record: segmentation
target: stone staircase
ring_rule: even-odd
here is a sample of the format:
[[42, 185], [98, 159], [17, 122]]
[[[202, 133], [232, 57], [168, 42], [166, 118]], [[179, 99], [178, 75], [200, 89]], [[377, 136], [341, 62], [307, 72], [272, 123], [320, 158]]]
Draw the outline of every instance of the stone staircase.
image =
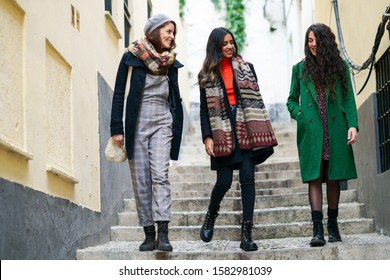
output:
[[[339, 227], [344, 242], [328, 243], [323, 247], [312, 248], [308, 246], [312, 233], [312, 226], [310, 222], [310, 211], [307, 195], [307, 187], [301, 183], [295, 140], [295, 123], [273, 125], [280, 145], [275, 148], [275, 154], [263, 164], [256, 167], [256, 195], [253, 236], [260, 250], [252, 252], [244, 252], [239, 248], [241, 211], [240, 189], [236, 172], [232, 187], [222, 202], [220, 213], [216, 223], [213, 241], [205, 243], [200, 240], [199, 233], [208, 206], [210, 192], [215, 182], [216, 174], [209, 169], [209, 160], [205, 155], [200, 134], [185, 137], [179, 161], [172, 163], [170, 171], [170, 179], [172, 187], [172, 214], [169, 237], [174, 248], [173, 252], [162, 252], [157, 250], [152, 252], [139, 252], [138, 248], [144, 237], [142, 228], [138, 226], [134, 199], [124, 200], [124, 211], [118, 214], [119, 224], [111, 228], [111, 241], [103, 245], [77, 250], [77, 259], [123, 259], [154, 260], [162, 259], [179, 260], [207, 260], [264, 259], [275, 260], [292, 259], [296, 260], [311, 259], [390, 259], [390, 237], [382, 236], [374, 231], [374, 220], [363, 217], [364, 205], [357, 202], [357, 196], [355, 187], [342, 191], [340, 204]], [[324, 213], [326, 213], [326, 204], [324, 204]]]

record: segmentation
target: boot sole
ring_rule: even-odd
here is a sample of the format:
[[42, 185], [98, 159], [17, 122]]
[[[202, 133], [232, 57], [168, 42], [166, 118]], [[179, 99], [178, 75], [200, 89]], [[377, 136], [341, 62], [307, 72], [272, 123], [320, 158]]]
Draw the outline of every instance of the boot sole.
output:
[[328, 239], [328, 242], [332, 243], [337, 242], [342, 242], [342, 239]]
[[170, 252], [173, 251], [173, 247], [169, 244], [170, 245], [166, 244], [162, 245], [160, 244], [156, 244], [156, 249], [162, 251], [166, 252]]
[[248, 248], [246, 248], [248, 247], [244, 248], [242, 243], [241, 241], [240, 245], [240, 249], [244, 250], [245, 251], [257, 251], [258, 249], [257, 244], [256, 247]]
[[313, 247], [318, 247], [323, 246], [327, 243], [325, 241], [315, 240], [317, 241], [310, 242], [310, 246]]
[[139, 248], [139, 251], [154, 251], [156, 249], [156, 245], [154, 243], [153, 245], [149, 246], [151, 245], [146, 246], [142, 246], [142, 244]]
[[213, 240], [209, 240], [203, 239], [201, 236], [201, 239], [203, 242], [208, 243], [212, 241]]
[[151, 249], [147, 248], [149, 249], [141, 249], [140, 247], [139, 251], [143, 252], [150, 251], [154, 251], [155, 249], [156, 248]]
[[168, 252], [172, 252], [173, 250], [173, 248], [156, 248], [160, 251]]
[[247, 252], [254, 251], [258, 251], [258, 248], [250, 249], [246, 249], [242, 248], [242, 250]]

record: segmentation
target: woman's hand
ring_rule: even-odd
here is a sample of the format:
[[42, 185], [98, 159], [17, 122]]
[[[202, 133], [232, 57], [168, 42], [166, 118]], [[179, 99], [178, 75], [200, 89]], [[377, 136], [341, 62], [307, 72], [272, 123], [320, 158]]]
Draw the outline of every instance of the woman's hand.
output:
[[204, 142], [205, 146], [205, 148], [207, 155], [212, 156], [214, 156], [215, 158], [214, 151], [213, 139], [209, 137], [207, 137]]
[[112, 138], [114, 142], [114, 144], [120, 147], [122, 147], [124, 144], [124, 135], [122, 134], [116, 134], [118, 135], [113, 135]]
[[357, 129], [355, 127], [351, 127], [348, 131], [348, 142], [346, 143], [351, 144], [352, 144], [356, 143], [358, 134]]

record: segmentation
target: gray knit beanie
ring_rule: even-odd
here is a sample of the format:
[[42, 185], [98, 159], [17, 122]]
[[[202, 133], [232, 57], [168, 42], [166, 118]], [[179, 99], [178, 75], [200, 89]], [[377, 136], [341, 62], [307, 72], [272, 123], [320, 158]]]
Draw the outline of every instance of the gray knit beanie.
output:
[[167, 22], [172, 21], [167, 15], [163, 14], [157, 14], [149, 18], [145, 25], [144, 30], [145, 35], [150, 32]]

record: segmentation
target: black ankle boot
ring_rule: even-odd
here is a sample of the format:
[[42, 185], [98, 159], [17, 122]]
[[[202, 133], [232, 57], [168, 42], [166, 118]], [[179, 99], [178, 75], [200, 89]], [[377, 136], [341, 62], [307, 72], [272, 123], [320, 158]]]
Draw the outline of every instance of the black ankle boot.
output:
[[244, 250], [245, 251], [254, 251], [258, 250], [257, 244], [253, 242], [252, 238], [252, 234], [253, 222], [251, 221], [242, 221], [241, 230], [241, 239], [240, 248]]
[[341, 242], [342, 240], [339, 231], [337, 221], [337, 219], [334, 219], [328, 218], [327, 228], [328, 232], [328, 242]]
[[156, 248], [161, 251], [172, 251], [173, 249], [168, 237], [168, 222], [166, 221], [159, 221], [158, 223], [157, 221], [158, 227], [158, 235], [156, 243]]
[[214, 212], [208, 211], [205, 217], [205, 219], [200, 231], [200, 236], [202, 241], [206, 242], [210, 242], [212, 240], [213, 236], [213, 232], [216, 219], [218, 215], [218, 212]]
[[322, 220], [313, 220], [313, 238], [311, 239], [310, 246], [314, 247], [319, 246], [324, 246], [326, 242], [325, 243], [323, 225]]
[[144, 242], [140, 245], [139, 250], [142, 251], [153, 251], [155, 248], [155, 240], [156, 236], [155, 227], [156, 226], [153, 225], [144, 227], [143, 228], [145, 234], [145, 238]]
[[339, 208], [335, 209], [328, 208], [328, 221], [327, 225], [328, 235], [328, 242], [340, 242], [342, 241], [341, 238], [339, 231], [337, 221], [338, 213], [338, 209]]

